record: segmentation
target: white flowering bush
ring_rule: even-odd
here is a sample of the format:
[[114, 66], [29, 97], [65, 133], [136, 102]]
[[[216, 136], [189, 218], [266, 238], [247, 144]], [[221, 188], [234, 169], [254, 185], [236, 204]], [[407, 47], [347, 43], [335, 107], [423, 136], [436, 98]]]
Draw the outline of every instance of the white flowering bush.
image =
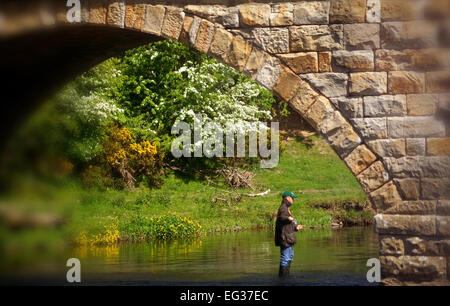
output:
[[[80, 172], [90, 166], [101, 167], [104, 173], [110, 171], [100, 163], [105, 149], [104, 145], [112, 126], [124, 127], [128, 129], [136, 143], [148, 142], [157, 147], [158, 155], [167, 159], [166, 162], [187, 163], [205, 162], [205, 158], [171, 161], [171, 143], [178, 135], [171, 135], [171, 128], [177, 121], [184, 121], [193, 127], [195, 114], [201, 115], [203, 125], [225, 128], [225, 123], [234, 133], [256, 131], [255, 126], [251, 123], [272, 119], [272, 107], [276, 101], [270, 92], [237, 71], [197, 51], [170, 40], [164, 40], [127, 51], [122, 57], [109, 59], [78, 77], [61, 90], [43, 110], [36, 114], [34, 122], [24, 129], [23, 137], [26, 141], [33, 140], [26, 150], [37, 152], [41, 155], [62, 155]], [[212, 133], [204, 128], [200, 139], [194, 146], [202, 146]]]
[[[119, 65], [123, 79], [122, 95], [118, 100], [119, 105], [125, 109], [125, 114], [132, 114], [134, 118], [139, 117], [145, 122], [140, 125], [147, 127], [147, 133], [141, 129], [137, 131], [135, 127], [139, 126], [134, 119], [131, 126], [127, 123], [131, 130], [136, 131], [145, 137], [160, 137], [165, 136], [163, 146], [169, 150], [168, 144], [174, 139], [170, 135], [171, 127], [179, 121], [187, 122], [193, 127], [195, 114], [201, 115], [203, 125], [220, 127], [225, 128], [226, 123], [235, 133], [240, 132], [256, 131], [254, 122], [272, 119], [272, 106], [276, 102], [271, 93], [244, 75], [212, 58], [172, 41], [162, 41], [127, 52]], [[212, 134], [206, 130], [202, 130], [202, 140], [196, 143], [192, 149], [201, 145]]]

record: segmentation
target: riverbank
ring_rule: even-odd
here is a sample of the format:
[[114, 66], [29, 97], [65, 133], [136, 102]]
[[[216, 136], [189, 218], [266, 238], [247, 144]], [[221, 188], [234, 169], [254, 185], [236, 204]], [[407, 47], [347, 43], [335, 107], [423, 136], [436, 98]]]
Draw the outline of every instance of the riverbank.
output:
[[[39, 193], [33, 201], [33, 207], [45, 207], [64, 220], [61, 230], [66, 240], [104, 243], [142, 239], [165, 238], [173, 238], [210, 233], [236, 231], [272, 227], [281, 199], [281, 193], [285, 190], [291, 190], [299, 196], [291, 210], [298, 222], [308, 228], [329, 228], [332, 224], [336, 226], [364, 225], [371, 222], [372, 214], [368, 209], [366, 196], [351, 173], [321, 137], [313, 136], [306, 139], [299, 138], [286, 141], [278, 166], [272, 169], [252, 168], [257, 190], [245, 189], [232, 190], [221, 178], [210, 180], [189, 177], [173, 171], [164, 178], [164, 183], [160, 189], [138, 188], [131, 190], [86, 190], [81, 188], [77, 182], [71, 182], [54, 189], [37, 185], [30, 187], [34, 191], [23, 194], [34, 194]], [[264, 196], [248, 197], [245, 194], [269, 190]], [[155, 223], [158, 217], [163, 219], [160, 224]]]

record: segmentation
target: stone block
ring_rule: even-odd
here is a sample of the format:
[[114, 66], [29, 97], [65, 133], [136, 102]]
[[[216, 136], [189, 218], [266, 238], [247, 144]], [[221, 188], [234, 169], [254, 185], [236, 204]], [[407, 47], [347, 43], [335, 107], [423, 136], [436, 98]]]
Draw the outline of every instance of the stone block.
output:
[[348, 76], [344, 73], [312, 73], [308, 74], [301, 74], [300, 76], [304, 79], [308, 80], [312, 85], [322, 93], [329, 98], [335, 97], [346, 96], [347, 94], [347, 82]]
[[344, 28], [344, 40], [345, 48], [351, 50], [365, 50], [380, 49], [380, 24], [372, 24], [362, 23], [360, 24], [345, 24], [343, 30]]
[[424, 73], [415, 72], [409, 71], [392, 71], [388, 73], [388, 92], [392, 94], [413, 93], [423, 93], [425, 90], [425, 77]]
[[272, 5], [272, 7], [271, 12], [269, 16], [269, 20], [270, 26], [288, 26], [293, 24], [293, 4], [291, 3], [279, 3], [281, 4], [276, 4]]
[[434, 216], [406, 215], [377, 214], [374, 218], [376, 232], [380, 234], [390, 234], [409, 235], [413, 235], [434, 236], [436, 233], [436, 224]]
[[438, 156], [450, 156], [450, 137], [445, 137], [447, 138], [428, 138], [427, 141], [427, 155]]
[[218, 21], [218, 17], [228, 13], [230, 12], [230, 10], [238, 11], [236, 7], [231, 7], [229, 8], [223, 5], [204, 5], [200, 4], [200, 5], [193, 4], [193, 5], [189, 4], [189, 5], [184, 6], [184, 11], [193, 15], [197, 16], [201, 18], [207, 19], [213, 22], [214, 22]]
[[426, 200], [438, 199], [443, 198], [450, 198], [450, 179], [446, 178], [423, 178], [421, 181], [421, 186], [422, 198]]
[[239, 26], [239, 11], [237, 7], [230, 7], [226, 9], [227, 10], [218, 16], [217, 22], [221, 24], [226, 28], [238, 28]]
[[427, 72], [426, 75], [426, 91], [429, 93], [448, 93], [450, 90], [450, 73], [449, 69], [444, 71], [439, 71]]
[[270, 24], [271, 7], [267, 4], [253, 3], [243, 4], [238, 6], [240, 19], [242, 26], [247, 26], [251, 27], [260, 26], [269, 26]]
[[432, 48], [434, 49], [425, 49], [417, 50], [413, 49], [399, 50], [387, 50], [383, 49], [375, 51], [375, 56], [376, 70], [380, 71], [413, 70], [420, 70], [420, 71], [436, 69], [442, 69], [442, 67], [449, 67], [450, 63], [450, 52], [445, 49]]
[[[195, 44], [195, 36], [199, 26], [200, 22], [200, 18], [196, 17], [194, 18], [190, 16], [185, 16], [184, 21], [183, 19], [183, 24], [178, 41], [183, 44], [187, 46], [192, 46], [194, 42]], [[191, 29], [194, 24], [196, 28], [194, 35], [191, 39], [190, 35]], [[193, 23], [197, 18], [198, 22]]]
[[323, 51], [325, 52], [318, 52], [318, 66], [319, 72], [330, 72], [332, 71], [331, 64], [331, 52]]
[[427, 156], [423, 157], [420, 157], [419, 160], [422, 171], [423, 177], [436, 178], [450, 178], [450, 156]]
[[290, 52], [307, 51], [321, 51], [343, 49], [342, 39], [343, 40], [343, 25], [305, 25], [303, 26], [293, 26], [289, 27], [290, 43]]
[[[242, 72], [251, 53], [252, 45], [242, 37], [238, 35], [234, 35], [228, 59], [228, 64], [232, 67], [241, 72]], [[271, 76], [264, 74], [264, 78], [265, 82], [264, 84], [270, 84], [266, 81], [270, 80], [268, 79], [273, 80], [278, 74]], [[270, 89], [274, 86], [274, 81], [273, 81], [270, 88]], [[262, 75], [258, 81], [263, 79]], [[278, 71], [278, 68], [275, 69]]]
[[379, 95], [387, 93], [387, 74], [384, 72], [358, 72], [356, 73], [350, 73], [350, 82], [349, 93], [352, 95]]
[[399, 194], [395, 185], [392, 181], [390, 181], [378, 189], [370, 193], [369, 197], [375, 211], [380, 212], [385, 211], [390, 208], [401, 204], [402, 200]]
[[438, 216], [436, 217], [437, 227], [437, 234], [441, 236], [443, 236], [450, 237], [450, 216]]
[[438, 281], [445, 279], [445, 257], [431, 256], [380, 256], [382, 278], [394, 278], [398, 281], [402, 282], [403, 281], [415, 283]]
[[411, 20], [420, 18], [420, 1], [416, 0], [381, 0], [381, 21], [392, 21]]
[[298, 53], [280, 54], [277, 56], [297, 74], [308, 73], [314, 73], [318, 72], [318, 61], [317, 52], [300, 52]]
[[374, 71], [374, 56], [372, 50], [363, 50], [353, 51], [339, 50], [337, 51], [333, 51], [333, 59], [332, 63], [333, 67], [333, 71], [339, 71], [343, 72], [350, 71]]
[[197, 33], [194, 45], [194, 47], [198, 50], [203, 53], [207, 53], [208, 51], [214, 36], [215, 29], [215, 25], [211, 22], [205, 19], [203, 19], [200, 23]]
[[356, 177], [362, 187], [366, 192], [370, 192], [379, 188], [389, 180], [389, 173], [385, 170], [383, 165], [381, 161], [377, 161], [369, 167], [363, 171]]
[[[133, 28], [137, 30], [141, 30], [144, 22], [145, 13], [146, 7], [145, 9], [145, 4], [143, 4], [136, 0], [132, 1], [126, 1], [125, 25], [125, 27], [129, 28]], [[163, 6], [163, 10], [159, 17], [162, 21], [164, 14], [165, 10]]]
[[180, 34], [179, 41], [183, 41], [187, 39], [188, 40], [188, 44], [189, 46], [193, 46], [195, 44], [198, 30], [203, 19], [199, 17], [195, 16], [192, 18], [188, 15], [187, 18], [185, 17], [183, 24], [182, 30]]
[[436, 213], [437, 215], [446, 216], [450, 216], [450, 200], [438, 200], [437, 203]]
[[355, 128], [362, 136], [365, 140], [382, 139], [387, 138], [387, 131], [386, 118], [355, 118], [351, 120]]
[[405, 253], [409, 255], [422, 256], [433, 256], [446, 255], [445, 251], [449, 248], [450, 244], [450, 240], [441, 240], [431, 239], [423, 237], [409, 237], [404, 240], [405, 249]]
[[[340, 125], [340, 127], [333, 130], [325, 135], [325, 137], [330, 144], [330, 145], [338, 154], [342, 158], [349, 154], [349, 153], [362, 142], [359, 136], [354, 130], [352, 126], [341, 116], [339, 112], [334, 112], [334, 117], [330, 120], [336, 120]], [[339, 121], [334, 118], [338, 117]]]
[[[164, 20], [164, 16], [166, 11], [165, 7], [161, 5], [153, 5], [147, 4], [145, 11], [145, 17], [143, 23], [140, 18], [142, 11], [138, 10], [139, 6], [135, 7], [135, 11], [127, 5], [127, 16], [128, 22], [124, 23], [129, 25], [131, 27], [139, 27], [142, 23], [142, 31], [145, 32], [156, 35], [161, 35], [161, 31]], [[128, 20], [128, 11], [131, 15]], [[188, 18], [192, 21], [191, 17]]]
[[256, 47], [253, 47], [244, 69], [245, 74], [253, 79], [255, 79], [257, 75], [257, 73], [262, 66], [265, 61], [268, 57], [267, 53]]
[[330, 23], [352, 23], [365, 22], [366, 8], [366, 0], [335, 0], [331, 2], [330, 13], [329, 11], [330, 17]]
[[[178, 40], [183, 24], [183, 20], [185, 15], [182, 8], [171, 7], [167, 7], [166, 12], [162, 26], [161, 30], [161, 34], [163, 37], [175, 40]], [[151, 22], [151, 23], [154, 21], [149, 20], [148, 14], [146, 14], [146, 23]], [[144, 26], [145, 28], [145, 23]]]
[[384, 49], [411, 49], [430, 48], [438, 46], [438, 28], [432, 21], [409, 21], [405, 22], [386, 22], [381, 24], [380, 34], [381, 40], [381, 47]]
[[274, 4], [272, 8], [272, 12], [270, 16], [270, 25], [273, 26], [286, 26], [293, 25], [294, 21], [294, 15], [293, 11], [294, 7], [292, 3], [282, 3], [278, 4]]
[[300, 2], [294, 3], [293, 20], [295, 25], [308, 24], [328, 24], [329, 18], [330, 2], [320, 1], [304, 1]]
[[407, 138], [406, 141], [406, 154], [410, 156], [421, 156], [425, 155], [425, 138]]
[[277, 82], [273, 88], [273, 92], [283, 99], [285, 101], [289, 101], [293, 97], [301, 83], [301, 78], [299, 77], [288, 68], [283, 65], [280, 69], [280, 74]]
[[107, 3], [103, 0], [90, 0], [89, 3], [89, 23], [98, 24], [106, 24], [107, 10]]
[[364, 97], [364, 117], [381, 117], [402, 116], [406, 115], [406, 95], [382, 95], [380, 96], [368, 96]]
[[420, 200], [418, 201], [405, 201], [397, 204], [384, 211], [385, 214], [392, 214], [421, 215], [436, 215], [436, 201], [430, 201]]
[[394, 158], [387, 157], [383, 159], [386, 166], [392, 175], [397, 178], [419, 178], [422, 174], [422, 170], [420, 166], [421, 162], [421, 157], [407, 156], [408, 157]]
[[439, 102], [439, 98], [438, 95], [432, 94], [407, 94], [407, 111], [408, 115], [413, 116], [423, 116], [434, 115], [436, 111], [437, 106]]
[[450, 6], [447, 0], [427, 0], [424, 4], [423, 10], [424, 16], [425, 18], [430, 19], [444, 19], [450, 16]]
[[[351, 130], [351, 126], [347, 123], [345, 119], [339, 111], [335, 111], [329, 116], [328, 116], [319, 124], [318, 129], [321, 133], [327, 136], [330, 141], [330, 137], [332, 137], [341, 129], [346, 126], [349, 126]], [[322, 99], [326, 100], [330, 105], [330, 102], [325, 98]]]
[[363, 117], [363, 99], [360, 97], [347, 97], [343, 97], [331, 98], [330, 100], [332, 101], [336, 108], [338, 108], [341, 112], [346, 118], [359, 118]]
[[360, 145], [353, 150], [344, 160], [354, 175], [358, 175], [360, 172], [364, 170], [376, 160], [376, 156], [364, 145]]
[[437, 121], [434, 117], [422, 116], [416, 116], [414, 117], [393, 117], [387, 118], [388, 136], [391, 138], [410, 138], [433, 137], [445, 137], [445, 125], [442, 121]]
[[394, 180], [398, 187], [399, 192], [403, 199], [408, 200], [418, 200], [420, 196], [420, 183], [419, 179], [413, 178], [406, 178], [402, 179], [396, 179]]
[[403, 240], [402, 239], [390, 236], [381, 236], [379, 239], [379, 251], [380, 255], [404, 255], [405, 253]]
[[298, 89], [296, 93], [289, 103], [293, 109], [297, 111], [300, 115], [304, 116], [304, 115], [312, 104], [315, 102], [319, 95], [307, 82], [303, 81], [301, 81]]
[[212, 39], [211, 45], [209, 49], [209, 55], [213, 56], [223, 61], [225, 61], [231, 48], [233, 37], [231, 33], [226, 30], [221, 28], [217, 28], [215, 32], [213, 40]]
[[286, 28], [256, 28], [252, 30], [252, 35], [254, 44], [264, 50], [270, 53], [289, 53], [289, 30]]
[[120, 27], [124, 27], [125, 18], [125, 14], [126, 6], [125, 8], [125, 3], [123, 0], [121, 1], [113, 1], [109, 3], [107, 11], [107, 24], [114, 26]]
[[255, 78], [256, 81], [265, 87], [269, 90], [271, 90], [276, 83], [277, 82], [280, 71], [280, 62], [277, 58], [273, 57], [267, 57], [258, 72]]
[[378, 156], [385, 157], [398, 157], [396, 158], [402, 157], [406, 155], [405, 144], [405, 139], [379, 139], [377, 140], [368, 141], [368, 145]]
[[331, 116], [335, 111], [330, 102], [325, 98], [319, 95], [315, 100], [315, 101], [304, 115], [304, 118], [311, 124], [314, 129], [318, 130], [320, 125], [326, 118]]

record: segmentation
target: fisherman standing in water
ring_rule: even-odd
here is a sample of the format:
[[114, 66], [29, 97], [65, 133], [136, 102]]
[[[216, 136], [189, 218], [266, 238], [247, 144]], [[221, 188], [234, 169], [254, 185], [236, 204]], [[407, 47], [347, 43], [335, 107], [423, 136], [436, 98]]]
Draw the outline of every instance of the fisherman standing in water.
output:
[[294, 200], [297, 196], [290, 191], [286, 191], [282, 194], [283, 199], [277, 213], [275, 236], [275, 245], [280, 247], [281, 257], [280, 261], [279, 274], [280, 279], [289, 276], [290, 265], [294, 255], [293, 247], [296, 243], [296, 232], [302, 229], [303, 225], [297, 225], [297, 223], [290, 212], [289, 207], [293, 204]]

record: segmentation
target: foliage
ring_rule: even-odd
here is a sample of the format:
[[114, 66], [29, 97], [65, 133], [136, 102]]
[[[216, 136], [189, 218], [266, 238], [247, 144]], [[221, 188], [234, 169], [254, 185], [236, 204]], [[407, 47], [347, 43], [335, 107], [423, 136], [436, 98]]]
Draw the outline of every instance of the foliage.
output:
[[[34, 167], [44, 161], [50, 171], [54, 168], [53, 161], [63, 157], [71, 164], [75, 175], [82, 175], [85, 186], [109, 187], [120, 188], [124, 185], [132, 186], [140, 182], [145, 182], [149, 185], [160, 186], [163, 163], [174, 163], [185, 168], [208, 165], [216, 169], [226, 161], [205, 158], [171, 160], [170, 150], [172, 141], [177, 135], [171, 135], [171, 126], [181, 119], [193, 125], [194, 113], [202, 115], [204, 124], [219, 124], [224, 126], [226, 122], [231, 122], [235, 131], [246, 129], [251, 123], [272, 118], [275, 100], [270, 92], [237, 71], [193, 49], [169, 40], [164, 40], [127, 51], [122, 57], [109, 59], [78, 77], [64, 88], [41, 109], [13, 140], [15, 148], [8, 155], [17, 157], [17, 165], [24, 164]], [[127, 143], [121, 143], [114, 135], [120, 136], [119, 128], [128, 130]], [[201, 134], [203, 142], [209, 134], [205, 132]], [[34, 158], [23, 162], [30, 156]]]
[[77, 245], [107, 245], [117, 243], [119, 240], [120, 236], [117, 224], [112, 224], [108, 226], [104, 226], [104, 232], [96, 234], [88, 234], [84, 231], [79, 234], [78, 236], [74, 238], [74, 243]]
[[79, 166], [91, 163], [96, 159], [103, 149], [101, 144], [108, 126], [112, 121], [117, 119], [119, 115], [123, 113], [123, 109], [119, 108], [115, 103], [114, 98], [118, 83], [120, 83], [120, 71], [115, 68], [115, 58], [93, 68], [70, 83], [60, 92], [55, 97], [52, 104], [58, 116], [53, 116], [47, 119], [54, 121], [58, 128], [64, 130], [64, 135], [60, 136], [65, 147], [61, 153], [69, 158], [72, 163]]
[[136, 178], [147, 178], [148, 185], [158, 185], [161, 180], [160, 176], [162, 167], [162, 161], [164, 157], [164, 153], [158, 151], [156, 142], [151, 143], [147, 140], [139, 142], [135, 142], [131, 133], [126, 127], [119, 128], [118, 126], [113, 126], [107, 139], [103, 146], [104, 153], [104, 157], [107, 163], [126, 183], [128, 187], [135, 187]]
[[115, 68], [116, 59], [111, 59], [80, 76], [66, 86], [28, 118], [20, 129], [12, 135], [9, 142], [4, 148], [1, 169], [1, 178], [3, 187], [7, 188], [14, 183], [10, 181], [11, 176], [25, 172], [32, 172], [36, 177], [60, 180], [60, 172], [57, 162], [68, 165], [77, 174], [96, 162], [102, 151], [102, 141], [106, 134], [107, 126], [124, 111], [117, 107], [112, 97], [117, 84], [120, 80], [120, 76]]
[[176, 238], [187, 238], [200, 235], [202, 227], [198, 222], [194, 221], [189, 218], [171, 215], [170, 214], [157, 217], [150, 217], [139, 214], [134, 216], [128, 221], [122, 223], [121, 227], [126, 237], [133, 240], [140, 240], [152, 238], [166, 240]]
[[[242, 74], [210, 57], [172, 41], [162, 41], [128, 51], [121, 60], [120, 67], [124, 81], [120, 89], [121, 95], [117, 100], [120, 106], [125, 109], [125, 115], [120, 122], [126, 126], [136, 135], [143, 138], [151, 138], [159, 141], [162, 150], [168, 153], [172, 140], [178, 135], [171, 135], [171, 127], [179, 121], [183, 121], [189, 123], [192, 130], [196, 114], [201, 116], [203, 126], [211, 125], [215, 128], [220, 127], [224, 128], [227, 123], [232, 125], [228, 127], [234, 131], [254, 130], [252, 123], [264, 119], [271, 119], [272, 105], [276, 102], [271, 93]], [[204, 166], [209, 163], [211, 167], [217, 167], [225, 161], [201, 159], [194, 160], [182, 158], [173, 162], [191, 167]], [[201, 146], [211, 134], [202, 129], [202, 140], [194, 145], [193, 150], [195, 146]], [[225, 145], [222, 150], [227, 150]]]
[[199, 223], [188, 218], [171, 215], [164, 215], [157, 217], [149, 217], [138, 214], [118, 224], [114, 223], [104, 226], [102, 231], [98, 233], [88, 233], [84, 230], [73, 239], [74, 244], [79, 245], [108, 245], [117, 243], [120, 239], [141, 240], [154, 239], [167, 240], [177, 238], [189, 238], [201, 235], [202, 226]]
[[148, 45], [126, 52], [119, 65], [124, 81], [120, 87], [120, 95], [117, 99], [120, 106], [124, 108], [126, 116], [142, 118], [146, 121], [147, 135], [154, 133], [158, 135], [169, 134], [172, 124], [177, 120], [193, 120], [193, 113], [201, 114], [206, 121], [210, 120], [222, 123], [229, 120], [238, 121], [242, 120], [253, 121], [263, 118], [271, 118], [270, 112], [275, 101], [271, 93], [235, 70], [193, 49], [188, 48], [174, 41], [166, 40]]

